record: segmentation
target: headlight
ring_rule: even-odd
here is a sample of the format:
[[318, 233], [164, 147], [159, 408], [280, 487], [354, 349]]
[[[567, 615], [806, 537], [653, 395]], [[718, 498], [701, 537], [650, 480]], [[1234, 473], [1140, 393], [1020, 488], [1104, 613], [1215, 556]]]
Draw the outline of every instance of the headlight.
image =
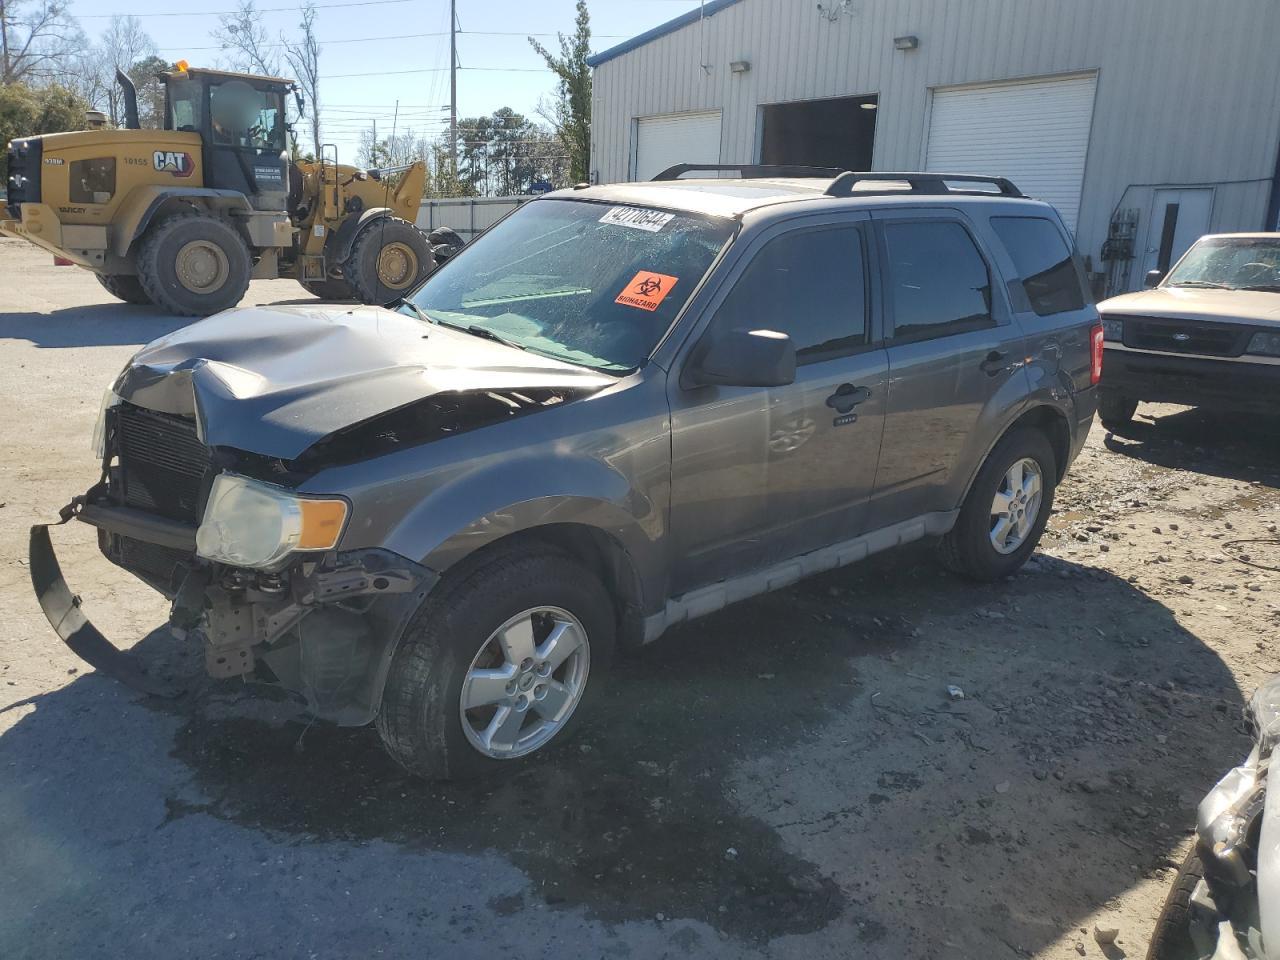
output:
[[314, 499], [299, 497], [284, 489], [225, 472], [214, 479], [201, 524], [196, 533], [196, 553], [205, 558], [237, 566], [256, 568], [271, 568], [293, 551], [322, 551], [336, 547], [347, 516], [347, 503], [339, 499]]
[[1280, 332], [1260, 332], [1251, 337], [1246, 353], [1270, 356], [1280, 356]]
[[1109, 318], [1103, 317], [1102, 322], [1104, 334], [1104, 340], [1109, 341], [1123, 341], [1123, 320], [1118, 318]]
[[121, 398], [109, 387], [105, 392], [102, 400], [95, 425], [91, 443], [91, 448], [99, 460], [104, 459], [106, 454], [106, 425], [107, 411], [121, 402]]

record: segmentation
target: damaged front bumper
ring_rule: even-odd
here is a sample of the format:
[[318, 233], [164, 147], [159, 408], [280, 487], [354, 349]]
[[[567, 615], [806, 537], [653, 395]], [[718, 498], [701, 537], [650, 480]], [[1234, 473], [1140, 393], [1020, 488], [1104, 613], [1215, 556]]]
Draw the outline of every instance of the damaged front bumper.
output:
[[[195, 556], [195, 527], [106, 501], [99, 487], [62, 508], [59, 523], [31, 527], [29, 553], [33, 588], [51, 625], [73, 652], [105, 674], [147, 694], [176, 697], [182, 690], [148, 673], [136, 657], [115, 647], [83, 614], [79, 598], [68, 588], [52, 545], [49, 529], [75, 519], [97, 528], [102, 553], [172, 600], [170, 620], [176, 634], [202, 642], [207, 670], [215, 678], [241, 677], [279, 685], [303, 697], [314, 715], [346, 727], [367, 724], [376, 715], [392, 656], [409, 618], [439, 578], [432, 571], [387, 550], [370, 549], [310, 556], [273, 573], [229, 567]], [[164, 577], [156, 565], [131, 562], [140, 545], [155, 552], [172, 567]]]

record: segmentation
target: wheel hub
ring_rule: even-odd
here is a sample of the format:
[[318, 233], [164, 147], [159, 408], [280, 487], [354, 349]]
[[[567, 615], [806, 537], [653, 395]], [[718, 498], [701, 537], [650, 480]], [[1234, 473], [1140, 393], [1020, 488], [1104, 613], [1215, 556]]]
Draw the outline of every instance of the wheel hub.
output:
[[1022, 458], [1011, 465], [1002, 479], [994, 496], [991, 509], [990, 543], [1001, 554], [1012, 554], [1025, 543], [1035, 525], [1041, 506], [1043, 482], [1039, 464], [1033, 458]]
[[175, 259], [175, 270], [177, 278], [184, 288], [195, 294], [209, 294], [221, 288], [230, 274], [229, 262], [225, 253], [217, 244], [204, 240], [194, 240], [183, 245], [179, 250]]
[[387, 244], [381, 251], [378, 260], [377, 270], [379, 281], [384, 285], [393, 289], [403, 289], [411, 283], [417, 274], [417, 258], [413, 250], [406, 244], [397, 241]]
[[561, 608], [539, 607], [514, 616], [490, 635], [474, 659], [463, 681], [459, 705], [464, 733], [472, 747], [496, 760], [519, 757], [539, 749], [562, 729], [583, 695], [589, 667], [589, 646], [585, 629], [577, 618]]

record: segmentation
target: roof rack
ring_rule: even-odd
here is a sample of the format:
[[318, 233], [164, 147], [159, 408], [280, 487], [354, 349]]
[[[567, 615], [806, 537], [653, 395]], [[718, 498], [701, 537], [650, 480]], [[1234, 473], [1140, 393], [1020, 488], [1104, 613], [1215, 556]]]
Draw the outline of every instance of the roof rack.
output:
[[890, 182], [905, 182], [913, 193], [943, 195], [951, 193], [990, 193], [990, 190], [956, 188], [951, 184], [983, 184], [995, 186], [1001, 196], [1022, 197], [1021, 191], [1007, 178], [982, 175], [909, 172], [860, 172], [847, 171], [837, 174], [825, 192], [828, 196], [845, 197], [860, 194], [880, 192], [902, 192], [896, 191], [854, 190], [859, 183]]
[[799, 165], [733, 164], [710, 164], [680, 163], [665, 169], [652, 178], [653, 181], [667, 181], [680, 179], [685, 173], [696, 172], [735, 172], [744, 179], [787, 178], [838, 178], [846, 172], [841, 168]]

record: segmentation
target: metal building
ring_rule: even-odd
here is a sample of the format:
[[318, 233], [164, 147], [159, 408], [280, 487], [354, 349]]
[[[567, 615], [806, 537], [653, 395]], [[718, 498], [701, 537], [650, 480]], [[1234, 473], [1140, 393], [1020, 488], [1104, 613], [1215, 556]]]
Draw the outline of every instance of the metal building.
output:
[[1136, 288], [1147, 269], [1167, 267], [1203, 232], [1276, 229], [1280, 210], [1280, 61], [1274, 50], [1280, 28], [1278, 0], [821, 0], [709, 0], [703, 7], [594, 56], [592, 177], [600, 182], [647, 178], [675, 162], [806, 163], [855, 169], [972, 172], [1009, 176], [1025, 193], [1055, 202], [1075, 234], [1101, 294]]

